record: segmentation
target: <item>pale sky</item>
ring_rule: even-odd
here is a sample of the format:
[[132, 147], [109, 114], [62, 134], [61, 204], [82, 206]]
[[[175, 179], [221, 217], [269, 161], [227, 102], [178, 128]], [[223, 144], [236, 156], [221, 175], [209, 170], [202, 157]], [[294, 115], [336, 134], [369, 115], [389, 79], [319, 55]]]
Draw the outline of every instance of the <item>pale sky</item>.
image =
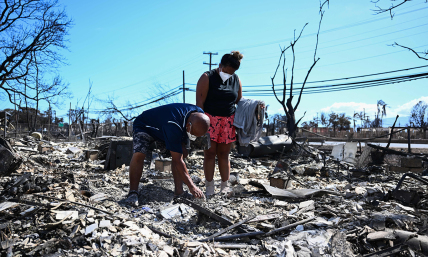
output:
[[[269, 95], [261, 95], [259, 90], [271, 90], [271, 80], [278, 62], [281, 47], [288, 46], [295, 30], [299, 33], [304, 24], [309, 22], [296, 46], [295, 83], [301, 83], [313, 61], [313, 55], [319, 19], [319, 1], [312, 0], [296, 1], [185, 1], [101, 1], [61, 0], [68, 14], [75, 21], [69, 36], [69, 51], [63, 52], [69, 65], [60, 69], [60, 75], [69, 83], [73, 99], [64, 99], [63, 110], [57, 110], [57, 115], [65, 115], [70, 103], [74, 107], [80, 98], [80, 105], [88, 91], [89, 79], [93, 84], [93, 94], [100, 99], [115, 97], [118, 106], [124, 106], [126, 102], [139, 103], [156, 94], [160, 85], [167, 90], [182, 86], [184, 69], [187, 88], [194, 89], [198, 79], [209, 67], [202, 62], [209, 62], [209, 55], [203, 55], [204, 51], [218, 52], [218, 56], [213, 56], [213, 63], [218, 63], [222, 55], [233, 50], [240, 50], [244, 55], [240, 69], [236, 72], [241, 79], [244, 91], [254, 91], [244, 93], [244, 97], [264, 100], [269, 106], [269, 114], [282, 113], [281, 107], [272, 94], [266, 91]], [[330, 1], [330, 7], [326, 8], [322, 23], [317, 55], [320, 59], [307, 81], [329, 80], [384, 72], [428, 65], [428, 61], [421, 60], [405, 49], [389, 46], [395, 42], [422, 51], [428, 50], [428, 4], [423, 1], [411, 1], [395, 11], [396, 15], [392, 21], [388, 13], [374, 15], [375, 5], [369, 0]], [[345, 112], [349, 115], [364, 109], [373, 118], [377, 100], [383, 99], [390, 107], [387, 113], [389, 118], [408, 115], [412, 106], [419, 100], [428, 101], [427, 78], [407, 82], [345, 91], [303, 95], [297, 114], [297, 119], [306, 111], [305, 121], [322, 112]], [[400, 72], [353, 79], [352, 82], [377, 79], [427, 72], [428, 67]], [[103, 107], [101, 103], [93, 102], [91, 118], [96, 118]], [[186, 91], [186, 102], [195, 104], [195, 93]], [[313, 83], [306, 86], [329, 85], [345, 81], [334, 81], [330, 83]], [[391, 1], [381, 0], [380, 5], [389, 6]], [[182, 93], [172, 100], [182, 102]], [[280, 85], [282, 74], [278, 74], [276, 83]], [[291, 67], [288, 66], [288, 82], [291, 77]], [[291, 56], [287, 54], [287, 64], [291, 64]], [[11, 106], [2, 102], [0, 109]]]

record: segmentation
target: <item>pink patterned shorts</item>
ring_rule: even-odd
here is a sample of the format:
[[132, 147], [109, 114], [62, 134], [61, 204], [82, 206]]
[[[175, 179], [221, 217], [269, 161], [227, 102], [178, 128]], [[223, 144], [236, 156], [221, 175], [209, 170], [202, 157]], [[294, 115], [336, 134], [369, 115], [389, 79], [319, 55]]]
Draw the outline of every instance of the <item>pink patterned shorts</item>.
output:
[[210, 119], [210, 127], [208, 131], [210, 135], [211, 140], [217, 143], [219, 143], [228, 144], [233, 142], [236, 141], [236, 137], [235, 126], [233, 126], [233, 123], [235, 114], [232, 115], [228, 117], [218, 116], [213, 116], [207, 113], [205, 113]]

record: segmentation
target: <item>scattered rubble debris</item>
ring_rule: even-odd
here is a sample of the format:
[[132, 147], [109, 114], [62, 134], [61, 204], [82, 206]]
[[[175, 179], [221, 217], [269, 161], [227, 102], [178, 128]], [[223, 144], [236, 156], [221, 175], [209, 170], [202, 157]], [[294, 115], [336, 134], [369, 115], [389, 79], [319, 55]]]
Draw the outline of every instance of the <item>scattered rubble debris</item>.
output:
[[19, 168], [20, 165], [22, 161], [20, 156], [17, 155], [15, 150], [11, 147], [10, 143], [4, 139], [0, 137], [0, 176], [9, 175], [14, 171]]
[[[334, 149], [330, 157], [318, 148], [292, 142], [264, 144], [275, 148], [250, 152], [259, 157], [242, 156], [239, 151], [231, 153], [231, 176], [228, 189], [205, 200], [174, 199], [174, 184], [168, 159], [156, 159], [156, 153], [146, 160], [144, 174], [140, 184], [139, 207], [124, 206], [121, 202], [128, 192], [128, 166], [132, 151], [132, 139], [111, 137], [90, 139], [85, 142], [70, 142], [54, 143], [38, 137], [28, 136], [7, 141], [0, 138], [0, 256], [235, 256], [428, 256], [428, 198], [427, 159], [425, 154], [405, 153], [398, 150], [367, 144], [358, 155], [355, 143], [341, 145], [338, 159]], [[203, 152], [195, 149], [186, 161], [192, 180], [204, 191]], [[380, 164], [376, 158], [376, 151], [386, 152]], [[218, 188], [220, 177], [214, 177]], [[202, 141], [200, 149], [207, 148]]]

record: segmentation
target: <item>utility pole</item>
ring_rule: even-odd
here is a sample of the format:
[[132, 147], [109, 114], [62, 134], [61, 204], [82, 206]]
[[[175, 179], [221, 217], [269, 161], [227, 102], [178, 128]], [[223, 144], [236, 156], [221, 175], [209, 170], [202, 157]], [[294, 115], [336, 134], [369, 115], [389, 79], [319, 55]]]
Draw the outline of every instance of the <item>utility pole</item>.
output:
[[52, 117], [51, 112], [52, 112], [51, 107], [49, 102], [49, 116], [48, 131], [48, 135], [46, 136], [50, 137], [51, 125], [51, 115]]
[[15, 133], [15, 139], [17, 136], [17, 130], [18, 128], [17, 123], [18, 125], [17, 119], [18, 115], [17, 117], [16, 103], [15, 92], [14, 93], [14, 99], [15, 113], [15, 122], [16, 120], [15, 124], [16, 122]]
[[71, 116], [71, 101], [70, 104], [69, 113], [69, 117], [68, 132], [68, 141], [70, 141], [71, 131], [71, 122], [70, 124]]
[[207, 52], [203, 52], [203, 54], [208, 54], [210, 55], [210, 59], [209, 63], [204, 62], [203, 64], [209, 65], [209, 70], [211, 70], [211, 66], [213, 65], [217, 65], [218, 64], [213, 64], [212, 61], [212, 55], [218, 55], [218, 53]]
[[183, 103], [185, 103], [185, 72], [183, 69], [183, 84], [182, 88], [183, 92]]

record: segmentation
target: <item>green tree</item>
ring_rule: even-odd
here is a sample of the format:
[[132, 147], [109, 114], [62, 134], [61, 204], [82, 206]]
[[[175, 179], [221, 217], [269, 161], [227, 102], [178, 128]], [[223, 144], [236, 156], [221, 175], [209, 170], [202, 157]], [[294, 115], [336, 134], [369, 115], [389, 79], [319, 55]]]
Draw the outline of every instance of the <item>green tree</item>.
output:
[[418, 103], [413, 106], [411, 111], [411, 115], [409, 119], [410, 125], [412, 122], [415, 126], [420, 127], [424, 127], [428, 126], [428, 118], [427, 120], [425, 119], [426, 113], [428, 106], [424, 101], [419, 101]]

